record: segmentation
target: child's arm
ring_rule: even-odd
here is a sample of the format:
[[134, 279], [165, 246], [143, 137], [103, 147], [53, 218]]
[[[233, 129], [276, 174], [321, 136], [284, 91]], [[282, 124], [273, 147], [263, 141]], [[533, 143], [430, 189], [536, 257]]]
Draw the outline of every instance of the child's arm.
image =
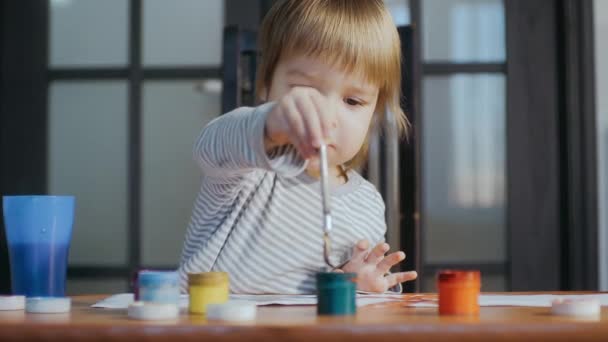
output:
[[221, 179], [226, 179], [246, 173], [256, 168], [260, 168], [277, 172], [285, 176], [295, 176], [307, 168], [307, 159], [317, 156], [316, 149], [320, 147], [323, 141], [329, 142], [336, 125], [336, 109], [315, 88], [295, 86], [275, 103], [268, 103], [255, 108], [239, 108], [212, 121], [203, 131], [196, 145], [195, 156], [205, 175]]
[[275, 103], [267, 103], [254, 108], [248, 107], [242, 107], [234, 110], [213, 120], [204, 128], [195, 145], [194, 156], [204, 175], [218, 179], [228, 179], [242, 175], [255, 169], [271, 170], [286, 176], [295, 176], [304, 170], [307, 162], [299, 156], [295, 148], [290, 145], [278, 146], [266, 152], [264, 141], [264, 132], [267, 115], [272, 109]]

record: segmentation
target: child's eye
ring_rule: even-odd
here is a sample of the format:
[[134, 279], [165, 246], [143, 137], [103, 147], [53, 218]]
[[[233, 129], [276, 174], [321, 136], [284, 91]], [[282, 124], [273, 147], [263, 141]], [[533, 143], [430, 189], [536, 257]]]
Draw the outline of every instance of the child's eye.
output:
[[363, 102], [357, 100], [352, 98], [348, 98], [344, 101], [349, 105], [354, 106], [358, 106], [363, 105]]

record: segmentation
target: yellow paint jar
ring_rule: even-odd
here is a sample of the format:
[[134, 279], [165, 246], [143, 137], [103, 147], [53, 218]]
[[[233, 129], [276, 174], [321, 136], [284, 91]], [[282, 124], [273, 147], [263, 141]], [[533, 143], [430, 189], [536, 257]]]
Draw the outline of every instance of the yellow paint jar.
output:
[[189, 292], [189, 312], [193, 314], [205, 314], [207, 305], [210, 304], [220, 304], [228, 301], [229, 297], [229, 280], [228, 273], [222, 272], [205, 272], [203, 273], [194, 273], [188, 274]]

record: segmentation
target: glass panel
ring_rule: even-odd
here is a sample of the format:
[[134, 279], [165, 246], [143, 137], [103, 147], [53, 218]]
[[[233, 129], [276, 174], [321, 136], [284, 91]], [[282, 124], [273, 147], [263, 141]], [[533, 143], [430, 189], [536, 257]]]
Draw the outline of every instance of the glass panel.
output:
[[126, 65], [127, 61], [128, 41], [128, 0], [106, 0], [102, 1], [94, 0], [50, 0], [50, 31], [49, 35], [50, 43], [50, 66], [56, 67]]
[[199, 81], [146, 82], [143, 89], [143, 131], [142, 220], [143, 264], [148, 265], [177, 265], [181, 251], [186, 229], [191, 213], [195, 197], [200, 187], [200, 172], [192, 157], [193, 145], [204, 124], [220, 114], [221, 106], [221, 82], [216, 80]]
[[67, 284], [67, 296], [80, 295], [103, 294], [110, 294], [123, 293], [129, 291], [128, 285], [128, 281], [123, 279], [68, 279]]
[[384, 0], [384, 1], [392, 16], [396, 26], [402, 26], [410, 24], [411, 19], [410, 18], [410, 9], [408, 0]]
[[505, 60], [505, 14], [502, 0], [423, 0], [422, 5], [423, 35], [423, 52], [425, 61], [475, 62], [500, 62]]
[[597, 117], [598, 184], [599, 208], [598, 212], [600, 229], [599, 263], [600, 269], [600, 281], [601, 289], [605, 291], [608, 290], [608, 176], [608, 97], [604, 96], [608, 93], [608, 40], [604, 37], [608, 37], [608, 2], [601, 0], [594, 0], [594, 19], [595, 53]]
[[127, 87], [124, 81], [102, 81], [100, 82], [55, 82], [50, 85], [48, 173], [48, 189], [50, 194], [72, 194], [76, 196], [76, 207], [75, 222], [69, 260], [71, 264], [106, 265], [126, 264], [127, 239]]
[[[485, 275], [484, 276], [482, 272], [481, 287], [481, 292], [503, 292], [508, 290], [507, 281], [507, 277], [504, 275]], [[421, 292], [434, 293], [438, 292], [436, 286], [435, 275], [425, 275], [421, 283]]]
[[206, 65], [219, 66], [221, 63], [223, 27], [224, 23], [224, 0], [183, 0], [177, 1], [155, 0], [143, 0], [143, 65]]
[[505, 81], [503, 75], [485, 74], [468, 75], [459, 74], [445, 77], [429, 77], [424, 80], [423, 147], [423, 193], [424, 245], [425, 263], [481, 262], [506, 261], [505, 184]]

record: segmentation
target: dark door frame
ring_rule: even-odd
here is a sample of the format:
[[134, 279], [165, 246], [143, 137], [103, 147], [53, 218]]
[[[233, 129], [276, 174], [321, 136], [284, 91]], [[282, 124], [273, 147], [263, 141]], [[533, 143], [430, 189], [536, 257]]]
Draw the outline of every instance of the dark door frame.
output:
[[507, 31], [508, 68], [507, 90], [508, 94], [507, 129], [508, 214], [511, 290], [594, 290], [598, 288], [597, 249], [597, 198], [593, 47], [592, 0], [540, 0], [536, 1], [509, 0], [505, 2]]
[[[46, 117], [47, 97], [46, 80], [47, 40], [46, 33], [48, 1], [3, 1], [0, 7], [1, 34], [0, 41], [0, 100], [0, 195], [33, 194], [46, 193], [46, 146], [47, 130]], [[10, 281], [9, 262], [3, 220], [0, 220], [0, 293], [8, 293], [10, 289]]]
[[562, 278], [562, 288], [576, 290], [595, 290], [599, 289], [598, 263], [598, 204], [597, 157], [595, 89], [595, 64], [593, 21], [593, 0], [562, 0], [558, 12], [561, 23], [559, 35], [564, 38], [560, 46], [562, 51], [560, 55], [564, 73], [560, 74], [562, 87], [560, 97], [561, 136], [565, 136], [560, 147], [563, 156], [561, 167], [565, 176], [561, 184], [563, 189], [562, 208], [562, 221], [567, 225], [562, 231], [563, 253], [562, 265], [567, 273]]

